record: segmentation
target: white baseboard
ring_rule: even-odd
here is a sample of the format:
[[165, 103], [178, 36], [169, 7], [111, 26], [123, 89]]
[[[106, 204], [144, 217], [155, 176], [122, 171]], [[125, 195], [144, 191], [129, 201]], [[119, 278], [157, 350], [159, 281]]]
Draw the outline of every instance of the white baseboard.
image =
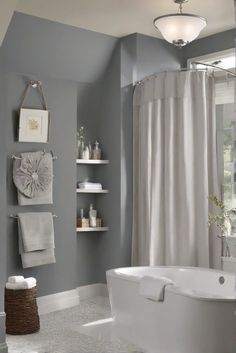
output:
[[0, 353], [6, 353], [8, 352], [8, 348], [6, 343], [5, 340], [5, 318], [6, 316], [4, 312], [0, 312]]
[[79, 295], [79, 299], [82, 300], [91, 298], [97, 296], [107, 296], [108, 294], [107, 289], [107, 285], [102, 283], [97, 283], [95, 284], [88, 285], [84, 286], [81, 286], [77, 288]]
[[0, 353], [8, 353], [8, 348], [6, 343], [0, 343]]
[[40, 297], [37, 298], [37, 300], [39, 315], [46, 314], [52, 312], [69, 308], [78, 305], [80, 302], [80, 300], [88, 299], [97, 296], [107, 296], [107, 288], [106, 284], [98, 283], [94, 284], [78, 287], [75, 289]]
[[37, 300], [39, 315], [46, 314], [52, 312], [69, 308], [75, 306], [79, 304], [79, 300], [78, 291], [77, 289], [67, 291], [53, 294], [45, 296], [39, 297], [38, 296]]

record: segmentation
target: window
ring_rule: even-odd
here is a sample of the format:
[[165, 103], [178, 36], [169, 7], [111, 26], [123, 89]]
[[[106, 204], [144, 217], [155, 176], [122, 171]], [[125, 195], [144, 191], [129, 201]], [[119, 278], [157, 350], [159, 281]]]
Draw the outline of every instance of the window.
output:
[[[215, 79], [216, 107], [217, 144], [219, 173], [220, 182], [222, 187], [222, 197], [228, 209], [236, 208], [236, 112], [234, 100], [234, 92], [235, 78], [226, 74], [223, 70], [214, 70]], [[235, 72], [235, 50], [233, 49], [222, 52], [214, 53], [210, 55], [191, 59], [188, 60], [188, 67], [193, 68], [192, 62], [199, 61], [204, 63], [213, 64], [228, 70]], [[204, 69], [207, 67], [198, 64], [196, 68]], [[209, 71], [213, 71], [210, 67]]]
[[217, 132], [218, 154], [219, 174], [222, 187], [222, 195], [225, 203], [228, 209], [235, 208], [236, 206], [236, 129], [235, 108], [234, 103], [228, 103], [216, 105], [216, 116]]

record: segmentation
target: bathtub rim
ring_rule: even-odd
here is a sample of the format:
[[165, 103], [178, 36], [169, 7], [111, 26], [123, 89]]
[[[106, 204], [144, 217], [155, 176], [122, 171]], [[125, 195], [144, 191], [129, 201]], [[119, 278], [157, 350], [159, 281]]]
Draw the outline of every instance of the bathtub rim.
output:
[[[147, 268], [159, 268], [182, 269], [187, 269], [199, 271], [200, 270], [206, 272], [213, 272], [218, 273], [222, 276], [226, 274], [235, 277], [233, 273], [228, 272], [215, 269], [205, 268], [200, 267], [182, 266], [136, 266], [132, 267], [122, 267], [111, 269], [106, 271], [106, 276], [114, 277], [115, 278], [119, 278], [123, 280], [136, 283], [140, 282], [140, 278], [138, 276], [125, 274], [120, 272], [119, 274], [114, 271], [116, 271], [134, 268], [146, 269]], [[187, 288], [180, 287], [180, 286], [171, 285], [166, 287], [166, 291], [167, 291], [173, 294], [188, 297], [194, 299], [206, 301], [213, 301], [230, 303], [235, 302], [236, 304], [236, 287], [235, 289], [235, 293], [234, 297], [225, 296], [225, 297], [211, 295], [206, 293], [197, 292]]]

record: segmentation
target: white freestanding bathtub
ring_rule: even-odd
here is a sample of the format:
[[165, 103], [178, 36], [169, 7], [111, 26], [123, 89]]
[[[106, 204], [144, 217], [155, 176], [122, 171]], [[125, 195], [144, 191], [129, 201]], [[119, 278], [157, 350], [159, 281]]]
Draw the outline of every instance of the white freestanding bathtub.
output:
[[[113, 319], [113, 328], [116, 335], [138, 346], [145, 352], [160, 353], [236, 353], [236, 309], [235, 276], [226, 272], [190, 267], [186, 268], [176, 267], [135, 267], [115, 269], [107, 271], [107, 280]], [[173, 280], [175, 285], [166, 286], [164, 302], [153, 301], [144, 297], [139, 294], [140, 279], [146, 275], [157, 277], [164, 276]]]

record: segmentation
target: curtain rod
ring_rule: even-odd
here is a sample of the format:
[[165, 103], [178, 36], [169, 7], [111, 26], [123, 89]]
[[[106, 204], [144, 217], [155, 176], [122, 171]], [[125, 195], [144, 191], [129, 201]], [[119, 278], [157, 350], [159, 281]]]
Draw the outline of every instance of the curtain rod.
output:
[[[207, 67], [208, 67], [211, 67], [221, 71], [223, 71], [235, 78], [236, 76], [236, 74], [233, 72], [229, 70], [225, 69], [213, 64], [209, 64], [197, 61], [195, 61], [190, 64], [197, 65], [202, 65], [206, 66], [206, 68], [205, 69], [201, 68], [193, 67], [195, 68], [181, 68], [175, 71], [198, 71], [196, 70], [203, 71], [207, 71]], [[148, 78], [154, 77], [158, 75], [158, 73], [157, 73], [146, 77], [143, 79], [134, 83], [134, 86], [136, 86], [140, 84]], [[168, 71], [163, 71], [166, 72]]]
[[233, 72], [227, 69], [225, 69], [213, 64], [209, 64], [196, 61], [191, 63], [194, 65], [203, 65], [207, 67], [210, 67], [215, 68], [221, 71], [223, 71], [234, 77], [236, 77], [236, 74]]

